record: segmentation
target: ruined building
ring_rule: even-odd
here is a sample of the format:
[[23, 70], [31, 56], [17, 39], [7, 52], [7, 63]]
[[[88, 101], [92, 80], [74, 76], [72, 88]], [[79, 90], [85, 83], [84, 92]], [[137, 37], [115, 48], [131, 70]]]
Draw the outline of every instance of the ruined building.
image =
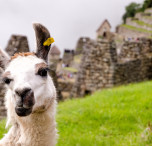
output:
[[74, 50], [65, 49], [64, 51], [63, 58], [63, 64], [67, 67], [69, 67], [70, 66], [72, 61], [73, 61], [75, 51], [74, 53]]
[[58, 62], [60, 61], [60, 55], [61, 53], [58, 47], [57, 46], [53, 46], [50, 51], [49, 54], [48, 59], [49, 61], [49, 65], [52, 71], [53, 70], [56, 72]]
[[6, 115], [6, 111], [4, 105], [4, 99], [5, 89], [4, 85], [2, 81], [2, 76], [4, 69], [5, 64], [3, 63], [5, 63], [9, 60], [5, 60], [5, 57], [1, 54], [3, 54], [1, 50], [0, 51], [0, 119], [1, 119]]
[[87, 42], [91, 39], [88, 37], [83, 37], [79, 38], [79, 40], [77, 42], [76, 48], [75, 51], [75, 55], [83, 54], [82, 53], [84, 45], [85, 47], [86, 42]]
[[96, 37], [97, 41], [99, 39], [104, 39], [113, 40], [114, 36], [115, 38], [115, 33], [111, 32], [111, 26], [108, 20], [106, 20], [108, 19], [104, 20], [100, 26], [96, 31]]
[[29, 52], [29, 50], [28, 41], [26, 36], [18, 35], [12, 35], [5, 50], [10, 56], [14, 55], [15, 53], [22, 52]]
[[113, 87], [113, 86], [125, 84], [147, 80], [148, 80], [152, 79], [152, 40], [148, 39], [144, 39], [137, 42], [124, 42], [124, 43], [119, 54], [117, 54], [117, 51], [115, 43], [103, 40], [101, 41], [90, 40], [85, 46], [83, 51], [82, 58], [76, 81], [71, 92], [71, 96], [76, 97], [81, 97], [87, 94], [92, 93], [97, 90], [105, 88]]
[[133, 17], [128, 18], [126, 19], [126, 23], [124, 24], [118, 25], [116, 29], [116, 33], [122, 36], [126, 39], [130, 39], [147, 38], [152, 38], [152, 8], [148, 8], [150, 9], [147, 9], [143, 12], [139, 12]]
[[57, 72], [57, 67], [59, 63], [60, 59], [60, 55], [61, 53], [58, 47], [57, 46], [53, 46], [50, 51], [49, 54], [49, 58], [48, 56], [49, 62], [48, 60], [50, 71], [51, 72], [49, 72], [51, 77], [52, 77], [54, 84], [56, 88], [58, 94], [56, 95], [58, 96], [57, 99], [61, 100], [62, 98], [61, 92], [58, 90], [58, 84], [56, 70]]

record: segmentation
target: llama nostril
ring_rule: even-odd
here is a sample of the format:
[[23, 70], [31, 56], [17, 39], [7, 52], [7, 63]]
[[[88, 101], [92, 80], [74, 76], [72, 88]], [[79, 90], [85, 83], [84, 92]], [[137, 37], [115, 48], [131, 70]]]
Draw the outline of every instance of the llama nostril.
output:
[[29, 88], [24, 88], [26, 89], [19, 90], [15, 90], [15, 93], [19, 96], [23, 98], [30, 92], [31, 92], [31, 89]]
[[24, 89], [21, 95], [22, 96], [24, 97], [25, 96], [31, 91], [31, 89], [27, 88], [25, 89]]
[[20, 94], [19, 90], [15, 90], [15, 92], [19, 97], [20, 95]]

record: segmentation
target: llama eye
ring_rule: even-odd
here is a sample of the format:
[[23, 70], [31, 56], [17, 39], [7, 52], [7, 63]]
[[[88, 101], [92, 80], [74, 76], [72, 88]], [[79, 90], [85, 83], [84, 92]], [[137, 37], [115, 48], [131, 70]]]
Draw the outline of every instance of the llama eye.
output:
[[44, 69], [40, 69], [37, 74], [43, 77], [46, 77], [47, 75], [47, 73], [48, 69], [46, 68]]
[[6, 84], [10, 84], [10, 83], [12, 80], [13, 79], [5, 78], [4, 77], [3, 82]]

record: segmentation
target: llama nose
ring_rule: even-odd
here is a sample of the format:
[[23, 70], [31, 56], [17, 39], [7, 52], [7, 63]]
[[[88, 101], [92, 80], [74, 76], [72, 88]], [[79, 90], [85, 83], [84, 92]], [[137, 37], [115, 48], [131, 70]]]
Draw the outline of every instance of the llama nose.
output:
[[25, 88], [21, 90], [20, 89], [16, 89], [15, 92], [15, 93], [23, 99], [25, 96], [26, 98], [26, 94], [27, 96], [31, 91], [31, 89], [29, 88]]

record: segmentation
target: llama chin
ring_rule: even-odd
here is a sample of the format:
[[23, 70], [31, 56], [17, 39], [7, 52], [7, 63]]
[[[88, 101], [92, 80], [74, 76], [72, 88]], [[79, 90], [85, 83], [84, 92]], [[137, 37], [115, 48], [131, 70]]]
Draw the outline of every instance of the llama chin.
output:
[[56, 108], [56, 90], [52, 79], [49, 75], [48, 70], [47, 60], [49, 51], [52, 43], [47, 42], [47, 45], [44, 45], [46, 41], [50, 38], [50, 34], [48, 30], [42, 25], [36, 22], [33, 26], [35, 31], [37, 44], [37, 49], [36, 53], [19, 53], [14, 55], [11, 59], [4, 53], [0, 50], [0, 54], [4, 59], [0, 61], [9, 60], [7, 64], [3, 63], [4, 64], [3, 69], [4, 68], [3, 80], [7, 87], [7, 90], [5, 98], [6, 99], [7, 117], [7, 126], [11, 123], [11, 127], [9, 131], [0, 142], [0, 146], [14, 146], [18, 145], [25, 146], [55, 146], [57, 134], [55, 118]]

